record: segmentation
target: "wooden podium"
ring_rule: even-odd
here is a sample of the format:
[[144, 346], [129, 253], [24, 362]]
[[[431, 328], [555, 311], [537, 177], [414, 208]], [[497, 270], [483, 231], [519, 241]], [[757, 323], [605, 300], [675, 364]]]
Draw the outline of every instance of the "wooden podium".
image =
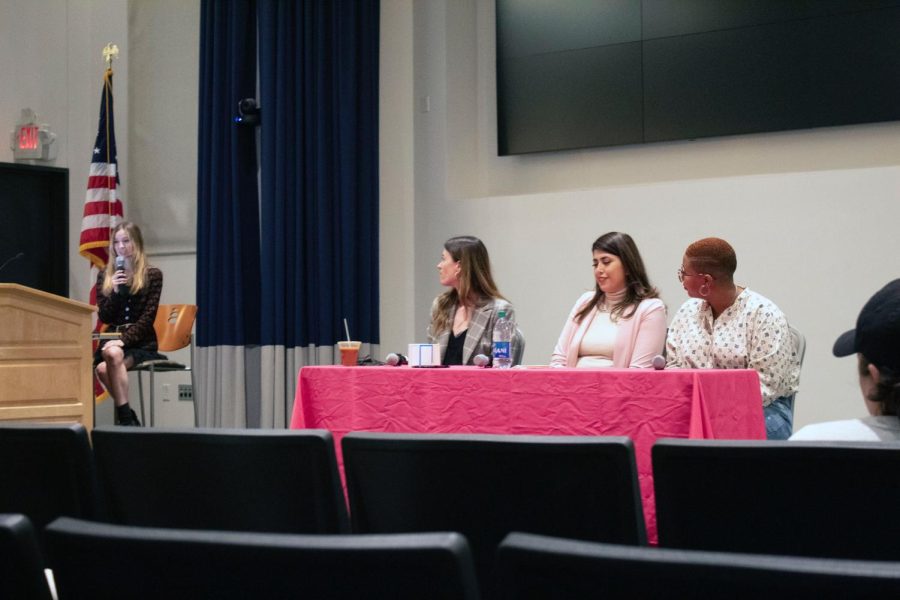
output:
[[16, 284], [0, 283], [0, 421], [80, 422], [90, 430], [93, 425], [92, 336], [92, 314], [97, 308], [84, 303]]

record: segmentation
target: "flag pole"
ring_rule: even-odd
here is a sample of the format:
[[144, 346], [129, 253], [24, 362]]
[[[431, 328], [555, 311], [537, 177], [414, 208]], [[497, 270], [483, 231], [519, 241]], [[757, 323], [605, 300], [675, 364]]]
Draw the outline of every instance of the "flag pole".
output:
[[[82, 220], [82, 228], [79, 240], [79, 253], [91, 262], [91, 273], [90, 304], [97, 305], [97, 281], [108, 262], [111, 230], [124, 216], [123, 206], [119, 193], [119, 182], [114, 127], [112, 89], [112, 64], [119, 54], [118, 46], [110, 42], [103, 48], [102, 55], [106, 64], [103, 80], [98, 128], [93, 148]], [[94, 388], [96, 403], [102, 402], [108, 394], [94, 376]], [[101, 333], [105, 326], [97, 317], [94, 328], [95, 333]], [[94, 349], [98, 341], [94, 335]]]

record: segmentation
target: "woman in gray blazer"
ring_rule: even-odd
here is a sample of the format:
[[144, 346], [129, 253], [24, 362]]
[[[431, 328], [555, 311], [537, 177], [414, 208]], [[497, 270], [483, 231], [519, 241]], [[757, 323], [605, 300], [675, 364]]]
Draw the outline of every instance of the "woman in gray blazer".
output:
[[494, 324], [501, 310], [506, 311], [507, 319], [515, 319], [512, 305], [500, 294], [492, 277], [489, 257], [486, 248], [480, 239], [472, 236], [456, 236], [445, 242], [440, 261], [437, 266], [441, 284], [450, 288], [434, 300], [432, 307], [432, 319], [429, 328], [429, 336], [433, 343], [440, 343], [442, 364], [453, 365], [472, 365], [475, 356], [481, 354], [490, 357]]

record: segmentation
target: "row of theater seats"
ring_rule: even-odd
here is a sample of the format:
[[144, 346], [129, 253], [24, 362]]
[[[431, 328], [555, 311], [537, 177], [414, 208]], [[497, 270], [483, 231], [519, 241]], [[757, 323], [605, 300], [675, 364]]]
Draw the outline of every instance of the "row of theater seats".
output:
[[[333, 439], [326, 431], [217, 430], [98, 428], [92, 433], [93, 449], [83, 428], [76, 426], [0, 427], [0, 513], [26, 513], [37, 526], [41, 550], [54, 568], [74, 550], [56, 550], [41, 536], [45, 526], [58, 516], [77, 517], [90, 523], [57, 522], [54, 528], [126, 525], [170, 529], [177, 533], [154, 532], [152, 536], [186, 537], [185, 530], [213, 530], [197, 541], [209, 551], [242, 532], [281, 534], [326, 534], [321, 543], [342, 543], [340, 533], [369, 548], [411, 545], [415, 540], [374, 540], [369, 547], [357, 534], [397, 534], [442, 531], [459, 532], [464, 538], [441, 538], [446, 545], [471, 549], [471, 558], [447, 560], [456, 565], [470, 560], [483, 597], [499, 590], [497, 548], [510, 532], [526, 532], [571, 540], [526, 540], [536, 546], [515, 555], [527, 560], [540, 547], [591, 554], [587, 541], [634, 546], [599, 550], [626, 553], [617, 560], [634, 560], [637, 573], [648, 560], [693, 560], [691, 552], [639, 547], [647, 543], [633, 447], [626, 437], [434, 435], [353, 433], [341, 440], [351, 516], [348, 520]], [[865, 512], [890, 515], [900, 499], [900, 484], [892, 476], [900, 447], [889, 445], [661, 440], [652, 448], [660, 544], [674, 548], [890, 561], [900, 560], [895, 520], [864, 521]], [[541, 579], [540, 569], [529, 566], [510, 580], [526, 581], [528, 572]], [[858, 565], [847, 563], [839, 570], [859, 578]], [[893, 563], [881, 569], [900, 578], [900, 567]], [[109, 556], [134, 554], [114, 548]], [[540, 589], [540, 582], [530, 582], [527, 589]], [[441, 579], [430, 575], [422, 583]]]
[[[35, 535], [26, 516], [0, 514], [0, 596], [19, 599], [80, 598], [323, 598], [340, 599], [363, 598], [475, 600], [486, 596], [479, 587], [468, 543], [460, 533], [314, 535], [208, 531], [121, 526], [61, 517], [46, 527], [46, 539], [54, 560], [52, 576], [46, 581]], [[581, 541], [514, 532], [504, 538], [496, 549], [496, 581], [490, 596], [508, 600], [536, 599], [627, 598], [888, 598], [900, 595], [900, 574], [896, 563], [664, 549]]]

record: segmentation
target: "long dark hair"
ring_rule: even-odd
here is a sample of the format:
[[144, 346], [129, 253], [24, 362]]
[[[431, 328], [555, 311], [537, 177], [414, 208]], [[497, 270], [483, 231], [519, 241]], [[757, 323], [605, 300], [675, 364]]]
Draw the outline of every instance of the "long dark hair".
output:
[[500, 298], [505, 299], [500, 293], [492, 277], [490, 261], [485, 245], [479, 238], [472, 236], [457, 236], [446, 240], [444, 248], [452, 258], [460, 263], [459, 288], [452, 288], [439, 296], [432, 319], [431, 330], [435, 336], [449, 328], [449, 309], [460, 304], [480, 305], [487, 300]]
[[[626, 293], [623, 300], [611, 308], [610, 315], [615, 318], [629, 318], [634, 315], [640, 302], [649, 298], [655, 298], [659, 296], [657, 289], [650, 284], [642, 259], [636, 245], [630, 235], [618, 232], [609, 232], [599, 237], [592, 245], [592, 252], [603, 252], [617, 256], [621, 261], [625, 270]], [[605, 294], [596, 283], [594, 298], [580, 310], [574, 319], [579, 323], [596, 307], [601, 306], [605, 299]]]

